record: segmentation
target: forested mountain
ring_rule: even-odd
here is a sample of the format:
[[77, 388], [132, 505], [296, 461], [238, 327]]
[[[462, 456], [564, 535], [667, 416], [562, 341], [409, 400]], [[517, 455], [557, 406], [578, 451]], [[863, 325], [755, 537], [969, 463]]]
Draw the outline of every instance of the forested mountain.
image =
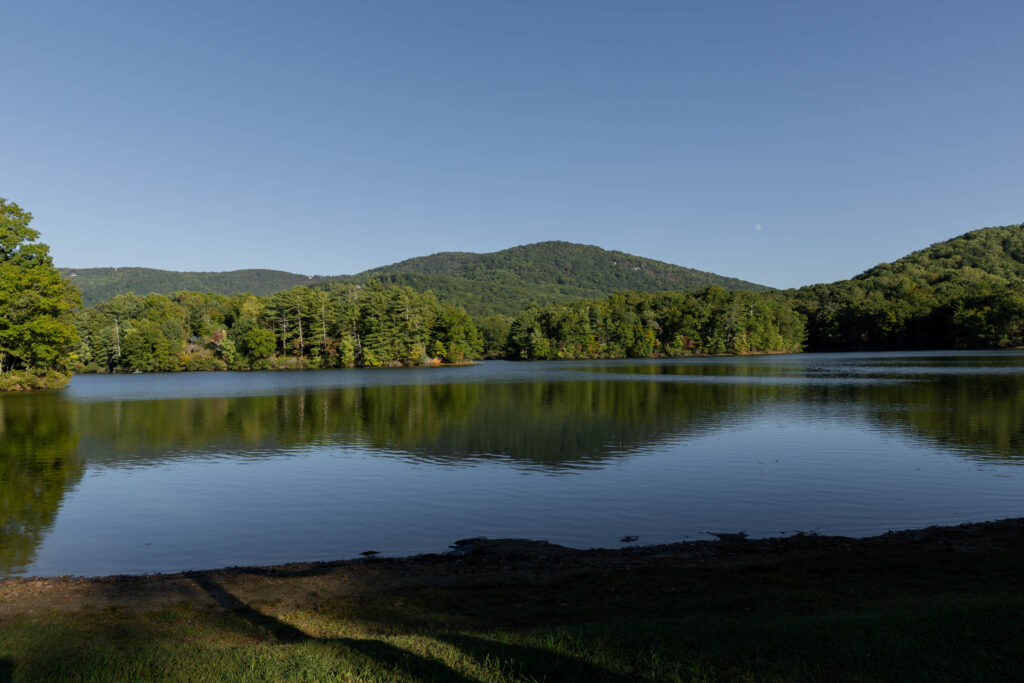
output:
[[849, 280], [785, 291], [730, 291], [706, 282], [723, 282], [739, 290], [763, 287], [586, 245], [550, 241], [489, 254], [445, 253], [406, 261], [333, 281], [293, 287], [263, 298], [178, 292], [172, 297], [116, 297], [81, 313], [77, 321], [82, 341], [75, 361], [83, 368], [117, 371], [219, 367], [308, 366], [318, 367], [422, 363], [434, 358], [455, 362], [480, 356], [526, 358], [595, 358], [762, 352], [937, 348], [999, 348], [1024, 346], [1024, 224], [977, 230], [873, 268]]
[[361, 273], [354, 278], [358, 281], [377, 279], [411, 287], [418, 291], [431, 290], [443, 301], [459, 303], [475, 316], [514, 315], [531, 303], [546, 304], [562, 303], [583, 298], [603, 298], [615, 292], [628, 291], [652, 292], [701, 289], [714, 285], [730, 290], [762, 291], [769, 288], [749, 282], [589, 245], [557, 241], [549, 241], [515, 247], [492, 253], [445, 252], [412, 259]]
[[1024, 345], [1024, 224], [980, 229], [934, 245], [888, 264], [880, 264], [849, 280], [806, 287], [790, 292], [799, 308], [808, 318], [808, 348], [814, 350], [929, 348], [986, 348]]
[[768, 288], [747, 282], [593, 246], [560, 242], [543, 242], [490, 253], [447, 252], [411, 259], [349, 276], [310, 276], [270, 270], [245, 270], [216, 273], [167, 271], [142, 268], [117, 268], [63, 269], [81, 290], [86, 307], [128, 291], [143, 295], [151, 293], [170, 294], [179, 291], [194, 291], [229, 295], [246, 292], [263, 297], [299, 285], [311, 285], [331, 280], [364, 284], [375, 279], [425, 292], [432, 291], [442, 302], [462, 305], [475, 316], [498, 314], [513, 316], [530, 303], [553, 304], [581, 298], [601, 298], [620, 290], [658, 291], [698, 289], [713, 285], [736, 290], [763, 290]]
[[145, 295], [150, 293], [169, 294], [179, 291], [195, 291], [229, 295], [237, 293], [250, 293], [260, 296], [266, 296], [299, 285], [308, 285], [330, 279], [322, 276], [310, 276], [275, 270], [253, 269], [222, 272], [191, 272], [171, 271], [146, 268], [123, 267], [119, 268], [60, 268], [62, 274], [71, 278], [82, 294], [84, 305], [91, 306], [117, 295], [132, 292]]
[[953, 280], [972, 281], [987, 281], [996, 285], [1024, 279], [1024, 224], [978, 229], [918, 251], [889, 264], [880, 264], [853, 279], [861, 281], [897, 276], [904, 276], [916, 281], [934, 283]]

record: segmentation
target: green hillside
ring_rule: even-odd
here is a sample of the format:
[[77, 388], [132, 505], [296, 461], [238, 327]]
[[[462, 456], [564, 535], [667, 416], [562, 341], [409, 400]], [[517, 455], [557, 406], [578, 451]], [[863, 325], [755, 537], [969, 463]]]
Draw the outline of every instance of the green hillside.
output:
[[492, 253], [445, 252], [411, 259], [387, 266], [366, 271], [355, 276], [356, 281], [375, 279], [411, 287], [419, 291], [430, 289], [443, 301], [462, 304], [476, 317], [497, 314], [514, 315], [531, 303], [550, 304], [585, 298], [603, 298], [614, 292], [692, 290], [718, 285], [726, 289], [761, 291], [769, 288], [749, 282], [593, 246], [559, 241], [550, 241], [515, 247]]
[[61, 268], [62, 275], [69, 276], [82, 293], [84, 306], [92, 306], [116, 295], [131, 292], [142, 295], [153, 293], [167, 294], [184, 290], [223, 294], [250, 292], [259, 296], [265, 296], [299, 285], [310, 285], [329, 278], [318, 276], [310, 276], [274, 270], [254, 269], [223, 272], [188, 272], [170, 271], [146, 268], [123, 267], [119, 268]]
[[986, 282], [992, 284], [1005, 284], [1024, 279], [1024, 224], [978, 229], [918, 251], [891, 263], [878, 265], [855, 277], [854, 280], [864, 282], [880, 282], [894, 278], [906, 278], [917, 283], [935, 286], [947, 282]]
[[979, 229], [931, 246], [890, 263], [880, 264], [849, 280], [810, 286], [791, 292], [808, 319], [808, 347], [813, 350], [893, 348], [1008, 347], [1024, 344], [1024, 224]]
[[449, 252], [411, 259], [349, 276], [321, 277], [269, 270], [243, 270], [217, 273], [168, 271], [143, 268], [116, 268], [62, 269], [81, 290], [86, 307], [127, 292], [168, 294], [185, 290], [229, 295], [246, 291], [263, 297], [299, 285], [312, 285], [332, 279], [364, 283], [373, 279], [405, 286], [420, 292], [433, 291], [442, 302], [460, 304], [477, 317], [498, 314], [513, 316], [530, 303], [552, 304], [583, 298], [601, 298], [618, 291], [658, 291], [699, 289], [714, 284], [734, 290], [763, 290], [767, 288], [752, 283], [593, 246], [559, 242], [542, 242], [485, 254]]

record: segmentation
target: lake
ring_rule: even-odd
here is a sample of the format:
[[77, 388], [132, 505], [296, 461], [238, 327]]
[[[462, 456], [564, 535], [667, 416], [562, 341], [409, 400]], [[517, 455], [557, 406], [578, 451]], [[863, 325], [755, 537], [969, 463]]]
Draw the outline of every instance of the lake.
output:
[[708, 532], [745, 532], [757, 538], [805, 532], [859, 536], [897, 529], [1024, 516], [1024, 352], [920, 352], [572, 362], [488, 362], [466, 367], [375, 370], [76, 376], [65, 391], [0, 395], [0, 575], [37, 575], [139, 573], [350, 558], [371, 550], [386, 556], [445, 551], [454, 540], [477, 536], [543, 539], [572, 547], [620, 547], [628, 535], [645, 544], [713, 538]]

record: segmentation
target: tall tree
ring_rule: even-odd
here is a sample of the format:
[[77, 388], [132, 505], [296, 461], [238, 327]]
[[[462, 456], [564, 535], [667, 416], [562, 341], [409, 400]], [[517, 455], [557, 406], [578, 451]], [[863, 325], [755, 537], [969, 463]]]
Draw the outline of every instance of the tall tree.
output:
[[0, 197], [0, 373], [11, 370], [41, 370], [64, 369], [68, 352], [77, 339], [77, 332], [68, 319], [70, 311], [80, 306], [81, 298], [76, 288], [53, 266], [48, 245], [36, 242], [40, 233], [28, 226], [33, 216], [14, 203]]

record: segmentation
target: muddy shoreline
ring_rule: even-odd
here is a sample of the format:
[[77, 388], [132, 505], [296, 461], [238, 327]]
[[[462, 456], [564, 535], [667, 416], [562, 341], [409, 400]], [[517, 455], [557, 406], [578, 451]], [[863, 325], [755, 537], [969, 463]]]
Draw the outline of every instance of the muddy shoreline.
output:
[[0, 579], [0, 615], [29, 614], [52, 610], [118, 606], [149, 607], [196, 600], [211, 607], [231, 608], [219, 601], [211, 585], [228, 594], [246, 594], [250, 599], [265, 600], [284, 608], [300, 606], [319, 596], [387, 591], [413, 586], [459, 587], [495, 583], [549, 584], [581, 575], [595, 575], [620, 570], [765, 565], [833, 556], [856, 561], [858, 557], [892, 552], [939, 551], [959, 553], [985, 552], [1024, 545], [1024, 517], [996, 521], [898, 531], [865, 538], [803, 534], [782, 538], [749, 539], [740, 534], [724, 534], [718, 539], [612, 549], [577, 550], [545, 542], [516, 539], [468, 539], [454, 543], [450, 552], [394, 558], [371, 557], [336, 561], [295, 563], [158, 574], [93, 577], [16, 577]]

